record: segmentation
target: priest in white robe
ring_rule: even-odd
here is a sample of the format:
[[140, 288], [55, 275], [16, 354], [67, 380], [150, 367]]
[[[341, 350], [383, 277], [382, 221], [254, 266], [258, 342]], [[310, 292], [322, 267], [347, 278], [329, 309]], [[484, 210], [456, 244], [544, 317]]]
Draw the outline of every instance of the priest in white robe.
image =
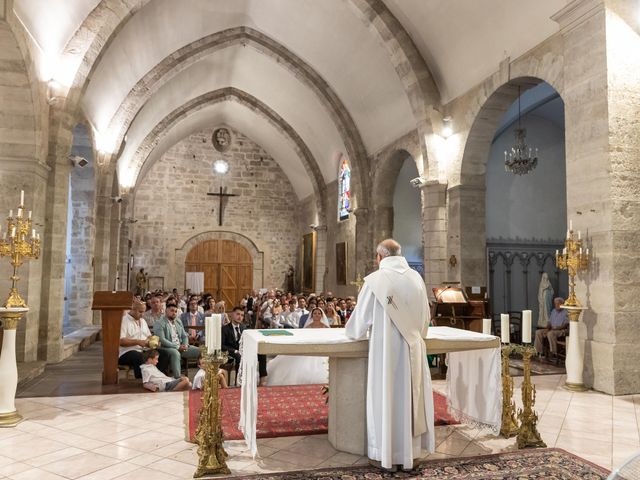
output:
[[410, 268], [405, 258], [401, 256], [401, 246], [395, 241], [388, 238], [377, 246], [377, 259], [379, 270], [367, 276], [358, 297], [357, 305], [346, 326], [346, 335], [353, 339], [364, 339], [369, 334], [367, 405], [368, 456], [375, 464], [387, 469], [397, 468], [412, 469], [415, 461], [435, 450], [434, 431], [434, 411], [430, 371], [427, 364], [425, 341], [429, 321], [429, 314], [426, 288], [422, 277]]

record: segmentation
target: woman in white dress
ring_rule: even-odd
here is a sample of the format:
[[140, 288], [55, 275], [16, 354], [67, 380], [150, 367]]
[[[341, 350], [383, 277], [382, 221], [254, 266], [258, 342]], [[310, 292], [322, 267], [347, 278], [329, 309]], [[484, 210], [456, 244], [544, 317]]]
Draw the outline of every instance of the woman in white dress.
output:
[[[268, 362], [267, 367], [268, 376], [267, 377], [267, 386], [282, 385], [323, 384], [328, 383], [328, 357], [302, 356], [297, 356], [279, 355]], [[323, 311], [319, 308], [314, 308], [310, 314], [310, 320], [305, 324], [304, 328], [329, 328], [329, 323]]]

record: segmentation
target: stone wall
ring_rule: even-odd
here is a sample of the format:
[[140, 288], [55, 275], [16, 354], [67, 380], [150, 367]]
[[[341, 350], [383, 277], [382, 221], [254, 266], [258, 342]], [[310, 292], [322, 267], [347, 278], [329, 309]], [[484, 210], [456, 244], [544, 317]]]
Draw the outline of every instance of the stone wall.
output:
[[93, 155], [90, 139], [85, 127], [78, 125], [74, 130], [74, 144], [71, 155], [84, 157], [89, 163], [83, 167], [77, 165], [71, 169], [69, 185], [70, 189], [70, 205], [67, 229], [67, 262], [65, 270], [65, 311], [64, 326], [67, 332], [93, 323], [93, 315], [91, 309], [94, 281], [94, 273], [92, 261], [94, 256], [95, 234], [95, 185]]
[[[138, 221], [130, 227], [135, 271], [142, 267], [152, 276], [164, 277], [165, 289], [183, 285], [184, 279], [176, 277], [175, 252], [191, 238], [206, 232], [224, 231], [242, 235], [251, 240], [264, 255], [264, 282], [253, 287], [283, 287], [288, 264], [296, 265], [300, 239], [298, 210], [299, 202], [287, 177], [277, 163], [263, 149], [241, 133], [232, 130], [233, 145], [227, 153], [216, 152], [211, 144], [212, 128], [191, 135], [175, 145], [153, 165], [134, 192], [133, 218]], [[218, 190], [221, 185], [227, 188], [227, 193], [239, 195], [226, 200], [222, 227], [218, 226], [219, 198], [205, 195]], [[230, 164], [230, 171], [223, 177], [214, 176], [212, 162], [223, 157]]]

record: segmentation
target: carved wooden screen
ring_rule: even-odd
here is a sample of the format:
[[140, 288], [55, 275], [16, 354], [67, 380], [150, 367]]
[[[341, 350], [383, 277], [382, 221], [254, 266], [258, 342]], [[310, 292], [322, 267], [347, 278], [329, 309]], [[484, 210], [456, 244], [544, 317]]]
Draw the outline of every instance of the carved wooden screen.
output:
[[251, 291], [253, 276], [253, 262], [250, 254], [243, 246], [236, 242], [229, 240], [207, 240], [195, 246], [187, 255], [185, 265], [185, 272], [204, 272], [204, 291], [212, 294], [217, 301], [224, 300], [228, 310], [239, 304], [243, 296]]
[[568, 291], [568, 281], [566, 271], [558, 270], [555, 264], [555, 249], [562, 249], [562, 245], [556, 244], [520, 243], [491, 243], [487, 242], [487, 249], [490, 307], [493, 315], [513, 311], [532, 310], [534, 327], [538, 318], [538, 290], [542, 273], [547, 273], [554, 290], [554, 297], [561, 296], [565, 299]]

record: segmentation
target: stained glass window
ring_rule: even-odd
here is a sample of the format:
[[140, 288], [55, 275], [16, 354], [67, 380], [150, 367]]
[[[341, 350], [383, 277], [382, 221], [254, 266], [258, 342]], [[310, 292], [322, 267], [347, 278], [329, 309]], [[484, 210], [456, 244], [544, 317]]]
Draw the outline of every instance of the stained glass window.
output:
[[338, 179], [338, 188], [339, 192], [338, 205], [338, 212], [339, 220], [346, 220], [349, 216], [349, 211], [351, 208], [351, 201], [350, 196], [351, 192], [350, 187], [350, 178], [351, 174], [347, 159], [345, 157], [341, 160]]

